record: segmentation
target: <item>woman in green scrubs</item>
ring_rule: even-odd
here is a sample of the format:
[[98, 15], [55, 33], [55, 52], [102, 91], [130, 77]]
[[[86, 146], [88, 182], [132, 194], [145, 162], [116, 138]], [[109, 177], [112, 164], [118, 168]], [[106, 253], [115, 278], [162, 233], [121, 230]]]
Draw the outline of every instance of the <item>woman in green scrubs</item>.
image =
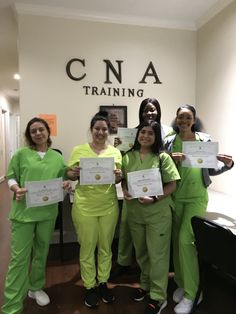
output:
[[[123, 203], [121, 219], [120, 221], [119, 234], [118, 251], [117, 262], [114, 266], [111, 272], [110, 279], [111, 280], [115, 279], [119, 276], [123, 274], [128, 271], [133, 261], [133, 245], [128, 224], [127, 217], [127, 210], [124, 203]], [[139, 109], [139, 125], [145, 121], [150, 120], [155, 121], [159, 123], [161, 127], [161, 136], [163, 140], [165, 136], [173, 131], [172, 128], [165, 125], [161, 123], [161, 106], [156, 98], [147, 98], [142, 100]], [[119, 138], [115, 138], [114, 145], [116, 146], [121, 143]]]
[[[169, 136], [165, 138], [165, 147], [170, 153], [178, 168], [181, 178], [178, 182], [176, 191], [172, 194], [175, 204], [175, 210], [173, 216], [173, 233], [172, 237], [173, 247], [173, 258], [175, 275], [174, 278], [178, 287], [175, 291], [173, 297], [174, 301], [178, 303], [175, 307], [174, 311], [178, 314], [187, 314], [191, 312], [194, 300], [197, 292], [199, 280], [199, 275], [197, 254], [194, 242], [194, 237], [190, 219], [195, 215], [200, 216], [204, 216], [207, 208], [208, 200], [207, 188], [211, 182], [209, 175], [216, 175], [228, 170], [233, 167], [232, 157], [227, 155], [217, 155], [217, 159], [222, 162], [218, 169], [202, 169], [198, 168], [182, 167], [181, 162], [186, 158], [182, 152], [182, 145], [184, 141], [210, 141], [209, 135], [201, 132], [196, 132], [196, 112], [194, 107], [189, 105], [185, 105], [178, 108], [175, 123], [176, 134]], [[199, 302], [203, 299], [201, 295]]]
[[[125, 205], [127, 209], [127, 217], [130, 230], [135, 249], [136, 258], [141, 270], [140, 282], [141, 288], [135, 290], [133, 298], [136, 301], [141, 301], [149, 293], [149, 301], [144, 314], [149, 314], [160, 313], [167, 305], [167, 291], [169, 264], [169, 260], [173, 204], [171, 194], [175, 190], [176, 184], [176, 180], [180, 178], [175, 165], [171, 157], [165, 153], [161, 153], [162, 144], [160, 124], [154, 121], [149, 120], [144, 122], [139, 126], [135, 141], [133, 148], [124, 155], [122, 164], [124, 179], [122, 183]], [[154, 195], [137, 198], [133, 198], [127, 189], [128, 181], [127, 177], [128, 173], [153, 168], [160, 168], [164, 194], [160, 196]]]
[[[45, 284], [45, 273], [46, 261], [51, 240], [58, 212], [58, 203], [54, 204], [29, 208], [27, 208], [25, 195], [27, 191], [25, 185], [25, 181], [37, 181], [48, 180], [63, 177], [65, 172], [66, 167], [62, 155], [51, 148], [50, 129], [46, 121], [39, 118], [33, 118], [28, 122], [25, 133], [26, 142], [27, 146], [18, 149], [11, 159], [8, 169], [7, 176], [9, 187], [14, 193], [11, 211], [9, 217], [11, 221], [11, 257], [6, 278], [4, 295], [5, 297], [5, 302], [2, 307], [2, 314], [21, 314], [23, 307], [23, 302], [28, 290], [28, 296], [36, 300], [37, 304], [41, 306], [47, 305], [50, 301], [49, 297], [42, 289]], [[63, 182], [64, 188], [69, 188], [69, 182]]]

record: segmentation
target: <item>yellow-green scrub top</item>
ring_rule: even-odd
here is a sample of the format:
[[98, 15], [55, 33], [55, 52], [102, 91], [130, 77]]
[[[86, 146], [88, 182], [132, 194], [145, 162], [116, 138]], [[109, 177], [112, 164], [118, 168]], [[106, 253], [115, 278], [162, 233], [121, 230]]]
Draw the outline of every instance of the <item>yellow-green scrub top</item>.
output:
[[[73, 203], [73, 211], [79, 210], [82, 215], [87, 216], [101, 216], [109, 214], [114, 210], [117, 210], [117, 197], [115, 184], [93, 185], [80, 185], [78, 182], [75, 188], [75, 191]], [[114, 169], [116, 168], [121, 169], [122, 158], [119, 150], [111, 145], [108, 145], [106, 149], [102, 153], [98, 155], [93, 151], [88, 143], [76, 146], [75, 146], [72, 151], [68, 164], [69, 168], [79, 164], [81, 157], [94, 158], [114, 157], [115, 162]]]
[[[200, 168], [182, 167], [180, 163], [177, 166], [181, 179], [181, 180], [177, 182], [177, 186], [176, 190], [173, 194], [173, 198], [177, 200], [186, 202], [191, 200], [191, 201], [195, 198], [204, 198], [208, 201], [208, 195], [207, 190], [204, 186], [202, 176], [202, 169]], [[175, 140], [173, 144], [172, 152], [182, 152], [182, 144], [183, 142], [177, 133]], [[199, 137], [196, 133], [196, 141], [200, 141]]]

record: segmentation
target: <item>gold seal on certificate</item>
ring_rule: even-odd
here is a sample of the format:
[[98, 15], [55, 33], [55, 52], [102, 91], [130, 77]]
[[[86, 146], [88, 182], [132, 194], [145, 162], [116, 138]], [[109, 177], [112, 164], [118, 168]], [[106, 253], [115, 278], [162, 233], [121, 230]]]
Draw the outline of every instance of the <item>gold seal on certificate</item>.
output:
[[100, 174], [96, 174], [95, 177], [96, 180], [100, 180], [101, 179], [101, 175]]
[[185, 141], [183, 142], [182, 151], [185, 156], [185, 158], [182, 162], [182, 167], [203, 168], [217, 168], [218, 162], [216, 156], [218, 153], [218, 143], [216, 142], [212, 142], [190, 141]]
[[103, 157], [96, 158], [98, 157], [89, 158], [81, 157], [80, 160], [80, 165], [81, 169], [80, 174], [80, 185], [91, 185], [114, 184], [115, 182], [115, 173], [114, 175], [115, 164], [114, 157]]
[[53, 204], [55, 204], [63, 200], [63, 187], [62, 189], [63, 182], [61, 177], [56, 179], [37, 181], [26, 181], [25, 184], [25, 188], [27, 189], [26, 198], [26, 204], [27, 208], [43, 206]]
[[132, 148], [134, 144], [135, 139], [137, 131], [137, 129], [127, 128], [120, 128], [119, 126], [118, 131], [118, 138], [119, 138], [121, 142], [117, 147], [120, 151], [124, 151], [124, 152]]
[[131, 172], [127, 173], [128, 185], [128, 190], [130, 194], [133, 198], [137, 198], [146, 196], [157, 195], [163, 195], [163, 190], [161, 177], [160, 173], [159, 168], [150, 168], [152, 169], [148, 169]]

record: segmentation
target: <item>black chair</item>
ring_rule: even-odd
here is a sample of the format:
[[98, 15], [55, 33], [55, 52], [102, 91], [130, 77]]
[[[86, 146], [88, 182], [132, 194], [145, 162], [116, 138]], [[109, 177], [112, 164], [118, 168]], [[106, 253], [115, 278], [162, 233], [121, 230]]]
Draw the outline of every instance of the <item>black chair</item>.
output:
[[204, 286], [203, 282], [206, 275], [207, 266], [211, 266], [222, 276], [234, 283], [236, 283], [236, 236], [228, 229], [214, 222], [202, 217], [194, 216], [191, 220], [193, 230], [195, 238], [195, 242], [198, 254], [199, 265], [200, 273], [200, 280], [199, 287], [194, 303], [191, 313], [195, 312], [200, 294]]

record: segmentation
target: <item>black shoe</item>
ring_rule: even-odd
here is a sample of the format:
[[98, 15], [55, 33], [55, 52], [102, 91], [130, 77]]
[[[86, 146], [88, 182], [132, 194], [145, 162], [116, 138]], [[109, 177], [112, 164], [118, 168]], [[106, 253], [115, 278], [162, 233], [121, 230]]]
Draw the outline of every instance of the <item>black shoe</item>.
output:
[[85, 305], [90, 308], [96, 308], [98, 306], [99, 300], [99, 296], [95, 288], [90, 288], [92, 289], [86, 289], [85, 300]]
[[148, 304], [145, 310], [145, 314], [161, 314], [162, 310], [167, 306], [167, 301], [165, 301], [162, 303], [161, 303], [158, 301], [150, 299]]
[[100, 296], [103, 302], [106, 303], [110, 303], [114, 301], [115, 299], [115, 298], [110, 288], [109, 290], [106, 283], [100, 283], [99, 286], [99, 290]]
[[136, 288], [138, 289], [135, 289], [134, 294], [133, 292], [132, 299], [135, 301], [142, 301], [145, 297], [147, 294], [148, 293], [144, 290], [140, 288]]
[[114, 267], [115, 268], [112, 268], [109, 279], [110, 280], [116, 279], [116, 278], [125, 274], [130, 268], [130, 266], [123, 266], [117, 263]]

